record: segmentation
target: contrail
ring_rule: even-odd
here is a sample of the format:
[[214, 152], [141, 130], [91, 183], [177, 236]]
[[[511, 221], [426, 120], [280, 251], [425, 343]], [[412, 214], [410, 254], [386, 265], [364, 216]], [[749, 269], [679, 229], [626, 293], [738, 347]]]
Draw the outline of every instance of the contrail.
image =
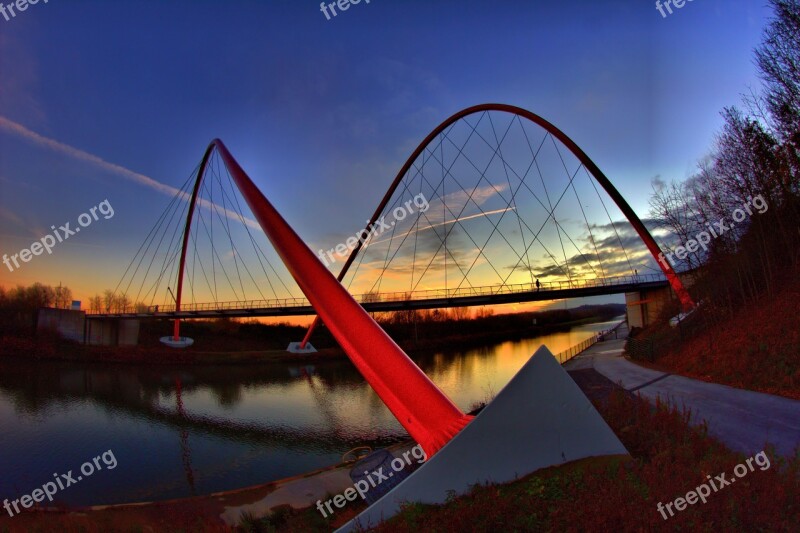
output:
[[[81, 150], [52, 139], [44, 137], [20, 124], [0, 116], [0, 128], [8, 132], [38, 145], [80, 161], [86, 162], [99, 168], [155, 190], [170, 197], [178, 196], [183, 200], [189, 202], [191, 197], [188, 193], [144, 175], [107, 161], [101, 158]], [[197, 203], [210, 210], [215, 209], [222, 213], [229, 219], [242, 222], [249, 226], [261, 231], [261, 227], [256, 221], [224, 208], [207, 200], [199, 198]]]
[[373, 245], [404, 237], [414, 232], [420, 232], [429, 230], [435, 228], [477, 218], [487, 217], [491, 215], [504, 213], [510, 211], [515, 211], [514, 207], [508, 206], [510, 207], [490, 211], [471, 215], [433, 224], [417, 229], [412, 229], [404, 233], [388, 238], [384, 238], [383, 240], [373, 241], [367, 240], [364, 245], [364, 249]]

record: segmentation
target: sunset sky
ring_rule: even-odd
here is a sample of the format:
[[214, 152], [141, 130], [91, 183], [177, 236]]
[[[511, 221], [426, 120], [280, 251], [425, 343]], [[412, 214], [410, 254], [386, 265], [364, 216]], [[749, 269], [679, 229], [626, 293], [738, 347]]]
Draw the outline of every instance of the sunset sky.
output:
[[532, 110], [564, 130], [597, 163], [641, 217], [646, 219], [652, 178], [685, 179], [710, 151], [722, 121], [718, 113], [758, 83], [751, 57], [769, 13], [764, 3], [747, 0], [699, 0], [664, 19], [649, 1], [511, 1], [507, 2], [375, 0], [359, 3], [327, 21], [317, 1], [53, 1], [33, 5], [10, 20], [0, 20], [0, 254], [12, 255], [69, 221], [74, 229], [79, 216], [107, 201], [89, 226], [13, 271], [0, 263], [0, 286], [40, 283], [71, 286], [75, 297], [86, 302], [91, 295], [116, 286], [151, 226], [167, 206], [171, 194], [188, 179], [211, 138], [221, 137], [254, 181], [314, 251], [333, 247], [362, 228], [405, 159], [433, 128], [459, 109], [485, 102], [503, 102]]

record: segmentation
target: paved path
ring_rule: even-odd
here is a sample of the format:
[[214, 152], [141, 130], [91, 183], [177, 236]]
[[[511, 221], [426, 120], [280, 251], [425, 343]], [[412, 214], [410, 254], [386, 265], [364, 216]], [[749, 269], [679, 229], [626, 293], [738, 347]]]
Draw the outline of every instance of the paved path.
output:
[[563, 365], [566, 370], [594, 369], [627, 390], [638, 393], [651, 400], [660, 397], [690, 409], [694, 420], [707, 420], [709, 434], [718, 438], [732, 449], [750, 456], [763, 450], [766, 442], [773, 444], [780, 455], [789, 456], [800, 444], [800, 401], [714, 384], [644, 368], [624, 358], [623, 351], [627, 330], [623, 324], [619, 331], [619, 339], [599, 342]]

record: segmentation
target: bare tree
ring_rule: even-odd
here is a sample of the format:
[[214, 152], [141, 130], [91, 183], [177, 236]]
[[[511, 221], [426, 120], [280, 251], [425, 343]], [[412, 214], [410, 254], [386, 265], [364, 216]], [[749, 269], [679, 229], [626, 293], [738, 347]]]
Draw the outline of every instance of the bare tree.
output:
[[765, 31], [762, 42], [755, 52], [756, 64], [765, 89], [764, 96], [773, 124], [779, 135], [780, 139], [792, 148], [786, 152], [792, 157], [790, 162], [793, 168], [795, 192], [798, 185], [797, 180], [800, 169], [800, 37], [800, 0], [769, 0], [776, 14]]
[[[679, 241], [677, 245], [684, 244], [702, 231], [703, 221], [696, 209], [696, 201], [687, 182], [673, 182], [665, 183], [657, 178], [651, 181], [653, 192], [649, 201], [650, 209], [650, 215], [656, 222], [656, 227], [667, 231], [670, 236], [669, 241], [663, 243], [662, 248], [672, 251], [675, 240]], [[687, 269], [692, 269], [700, 265], [703, 259], [701, 255], [702, 249], [687, 255], [685, 261]]]
[[110, 312], [113, 310], [115, 302], [115, 296], [114, 291], [110, 290], [111, 289], [106, 289], [103, 293], [102, 302], [103, 308], [106, 312]]
[[95, 294], [91, 299], [90, 297], [89, 305], [90, 311], [97, 313], [101, 312], [103, 309], [103, 299], [99, 294]]
[[16, 290], [18, 295], [17, 298], [25, 302], [26, 305], [32, 308], [47, 307], [51, 307], [55, 300], [55, 291], [51, 286], [45, 285], [37, 282], [27, 288], [19, 287]]
[[114, 305], [117, 312], [128, 312], [132, 310], [131, 302], [129, 298], [125, 292], [120, 294], [116, 295]]
[[454, 307], [449, 310], [449, 317], [454, 320], [458, 321], [469, 320], [471, 315], [470, 308], [466, 307]]
[[54, 307], [61, 309], [67, 309], [71, 306], [72, 298], [73, 298], [72, 291], [67, 287], [60, 285], [54, 289]]

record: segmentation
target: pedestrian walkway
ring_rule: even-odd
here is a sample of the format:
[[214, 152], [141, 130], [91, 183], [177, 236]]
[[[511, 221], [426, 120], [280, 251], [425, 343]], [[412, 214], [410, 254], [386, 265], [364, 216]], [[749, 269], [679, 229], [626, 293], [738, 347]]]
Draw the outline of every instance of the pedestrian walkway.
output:
[[619, 339], [599, 342], [563, 365], [566, 370], [593, 369], [629, 391], [637, 393], [651, 400], [658, 397], [691, 410], [693, 422], [707, 421], [709, 434], [719, 439], [732, 449], [748, 455], [752, 455], [763, 450], [766, 442], [774, 445], [777, 453], [784, 456], [790, 456], [800, 444], [800, 401], [701, 381], [645, 368], [626, 359], [623, 354], [627, 329], [624, 324], [619, 331]]

